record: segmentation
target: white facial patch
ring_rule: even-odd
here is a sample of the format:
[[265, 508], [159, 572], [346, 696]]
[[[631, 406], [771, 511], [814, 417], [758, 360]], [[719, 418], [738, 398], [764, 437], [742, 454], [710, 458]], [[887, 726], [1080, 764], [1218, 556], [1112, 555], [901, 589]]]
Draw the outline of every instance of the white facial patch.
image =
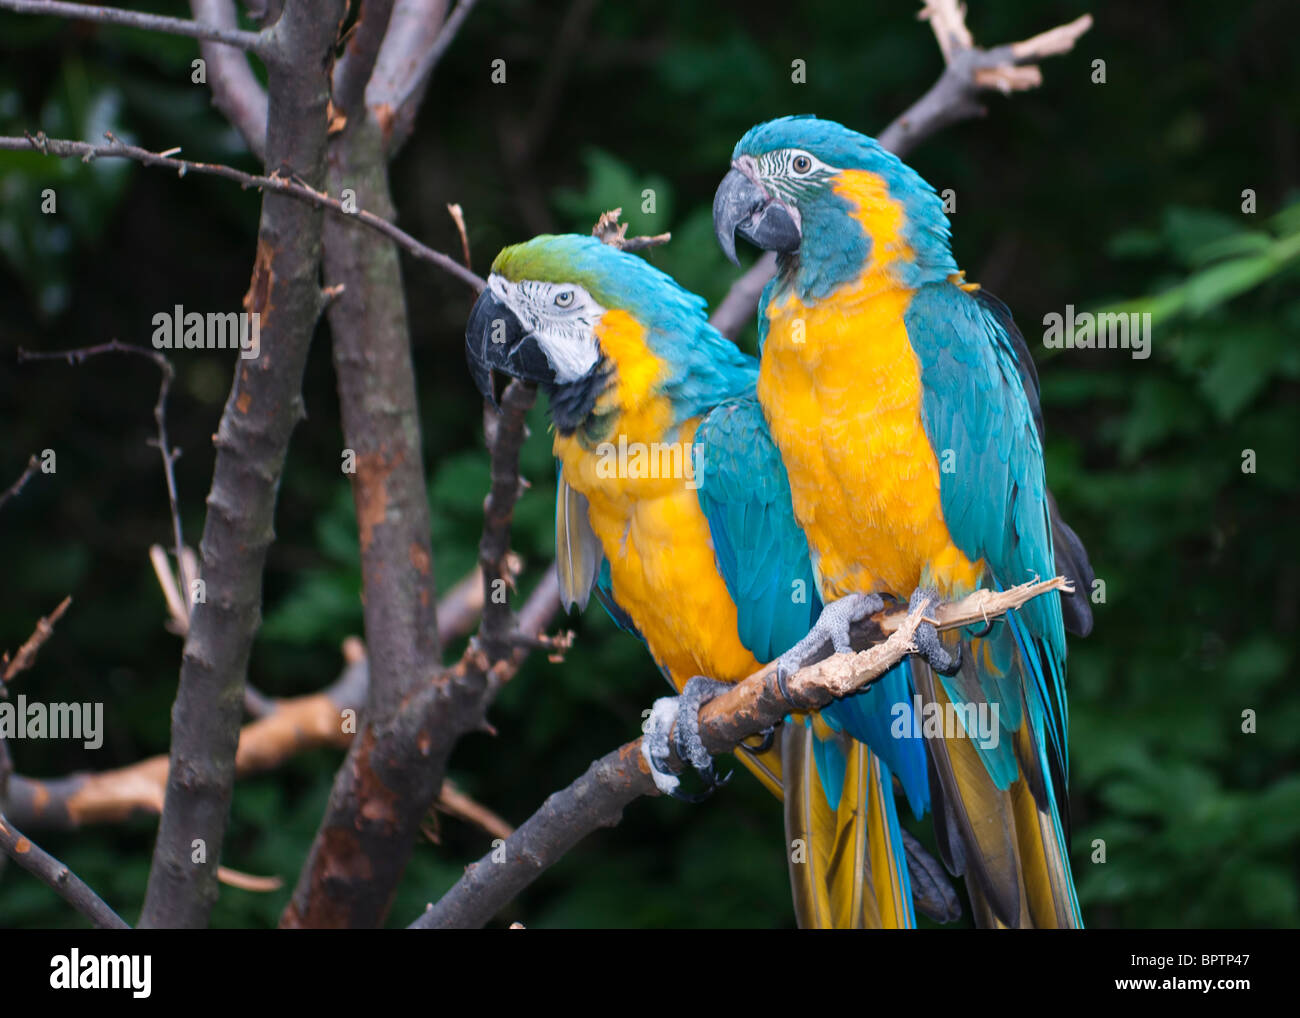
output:
[[805, 150], [791, 148], [763, 153], [756, 162], [757, 172], [763, 184], [780, 197], [796, 215], [796, 225], [802, 225], [796, 213], [798, 199], [814, 191], [830, 178], [840, 172], [839, 168], [829, 165]]
[[556, 283], [528, 280], [515, 283], [493, 273], [488, 280], [488, 287], [518, 318], [526, 331], [533, 333], [560, 383], [575, 381], [587, 375], [600, 359], [600, 351], [594, 332], [595, 325], [607, 311], [582, 287], [573, 283]]

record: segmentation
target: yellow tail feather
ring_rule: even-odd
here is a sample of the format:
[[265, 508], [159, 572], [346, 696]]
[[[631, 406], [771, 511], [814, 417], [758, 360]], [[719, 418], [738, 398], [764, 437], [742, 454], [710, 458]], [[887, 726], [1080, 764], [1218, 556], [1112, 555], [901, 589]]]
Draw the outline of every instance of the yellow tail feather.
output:
[[910, 902], [898, 876], [902, 846], [890, 843], [886, 796], [893, 796], [892, 787], [883, 778], [879, 762], [863, 744], [842, 736], [846, 759], [846, 774], [838, 810], [832, 812], [818, 774], [813, 752], [816, 737], [809, 726], [795, 720], [783, 726], [782, 762], [785, 781], [785, 811], [791, 883], [797, 920], [803, 928], [903, 928], [910, 925]]

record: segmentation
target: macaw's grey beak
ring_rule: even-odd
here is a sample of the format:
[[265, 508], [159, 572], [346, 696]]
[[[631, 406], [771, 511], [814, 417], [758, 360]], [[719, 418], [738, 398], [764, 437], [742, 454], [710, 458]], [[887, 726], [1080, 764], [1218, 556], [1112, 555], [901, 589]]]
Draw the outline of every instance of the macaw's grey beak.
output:
[[726, 257], [735, 264], [739, 265], [735, 245], [735, 234], [739, 235], [761, 249], [787, 253], [797, 250], [801, 241], [800, 227], [790, 209], [781, 201], [767, 194], [752, 180], [738, 169], [732, 168], [718, 186], [713, 205], [713, 214], [716, 237]]
[[554, 372], [534, 333], [526, 332], [517, 316], [489, 290], [483, 290], [471, 312], [466, 326], [466, 353], [469, 370], [481, 394], [495, 409], [499, 409], [494, 389], [493, 371], [499, 371], [512, 377], [535, 383], [550, 383], [555, 381]]

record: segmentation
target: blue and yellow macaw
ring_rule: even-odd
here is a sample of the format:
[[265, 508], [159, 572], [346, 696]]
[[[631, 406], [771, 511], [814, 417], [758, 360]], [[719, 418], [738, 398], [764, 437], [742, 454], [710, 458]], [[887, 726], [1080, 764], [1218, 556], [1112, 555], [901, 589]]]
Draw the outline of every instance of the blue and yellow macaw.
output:
[[929, 625], [918, 634], [923, 655], [910, 659], [922, 717], [949, 720], [941, 738], [928, 739], [935, 827], [941, 854], [952, 873], [965, 874], [977, 921], [984, 925], [1074, 927], [1082, 924], [1067, 854], [1065, 628], [1085, 633], [1092, 623], [1086, 595], [1091, 573], [1081, 543], [1058, 519], [1045, 482], [1037, 381], [1027, 347], [1004, 304], [964, 279], [953, 258], [942, 201], [921, 177], [869, 137], [816, 117], [785, 117], [752, 128], [735, 147], [732, 164], [714, 199], [715, 227], [724, 252], [735, 261], [735, 234], [778, 254], [778, 271], [760, 300], [760, 402], [789, 477], [795, 515], [808, 540], [821, 596], [829, 604], [866, 595], [961, 597], [980, 586], [1003, 587], [1053, 575], [1058, 566], [1082, 588], [1064, 603], [1055, 592], [1034, 599], [999, 624], [939, 637]]
[[[501, 251], [467, 325], [467, 359], [482, 394], [493, 400], [493, 371], [540, 384], [549, 396], [559, 477], [556, 523], [557, 566], [565, 605], [585, 607], [592, 590], [619, 623], [639, 634], [675, 690], [688, 691], [695, 676], [738, 682], [806, 636], [820, 611], [806, 540], [795, 523], [786, 476], [755, 396], [758, 364], [708, 325], [702, 300], [641, 259], [586, 236], [542, 236]], [[778, 796], [784, 795], [796, 913], [801, 925], [912, 927], [914, 893], [924, 912], [945, 922], [961, 911], [939, 868], [898, 822], [893, 785], [895, 776], [918, 812], [928, 797], [923, 740], [889, 738], [894, 703], [910, 711], [906, 676], [901, 670], [862, 694], [777, 730], [779, 746], [738, 756]]]

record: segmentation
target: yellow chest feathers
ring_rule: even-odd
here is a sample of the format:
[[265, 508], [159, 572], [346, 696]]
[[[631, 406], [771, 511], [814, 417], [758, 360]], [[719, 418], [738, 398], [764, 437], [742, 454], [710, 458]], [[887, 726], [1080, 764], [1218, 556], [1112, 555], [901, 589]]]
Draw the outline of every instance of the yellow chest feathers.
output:
[[679, 688], [692, 676], [702, 674], [732, 682], [754, 672], [759, 664], [738, 640], [736, 608], [716, 567], [709, 527], [698, 502], [692, 449], [698, 418], [685, 422], [673, 432], [671, 407], [657, 389], [663, 366], [646, 347], [639, 324], [622, 312], [610, 312], [597, 327], [603, 352], [616, 365], [616, 381], [597, 402], [597, 411], [606, 414], [609, 426], [598, 440], [556, 434], [553, 448], [567, 483], [587, 498], [589, 521], [609, 562], [614, 598], [633, 619], [653, 655]]
[[[892, 281], [888, 259], [870, 264], [860, 277], [825, 299], [806, 306], [793, 293], [770, 304], [758, 391], [790, 477], [795, 513], [809, 540], [824, 597], [833, 598], [852, 592], [883, 592], [905, 599], [920, 585], [935, 585], [948, 596], [974, 588], [982, 570], [953, 545], [941, 511], [939, 464], [923, 427], [920, 367], [907, 336], [903, 318], [912, 293]], [[900, 219], [874, 194], [855, 195], [873, 238], [873, 249], [890, 259], [910, 256], [899, 232]], [[872, 182], [857, 181], [853, 186], [870, 191]]]
[[[601, 464], [602, 451], [616, 468], [621, 445], [635, 455], [642, 444], [621, 432], [602, 450], [585, 450], [571, 438], [556, 437], [555, 450], [568, 484], [587, 498], [589, 521], [610, 564], [613, 593], [620, 606], [632, 617], [656, 661], [665, 668], [679, 689], [693, 675], [701, 674], [733, 682], [753, 672], [760, 665], [738, 640], [736, 608], [717, 569], [708, 526], [690, 476], [629, 476], [642, 471], [627, 468], [621, 473]], [[682, 428], [682, 444], [689, 447], [696, 421]], [[666, 451], [660, 463], [671, 465], [674, 454]]]

